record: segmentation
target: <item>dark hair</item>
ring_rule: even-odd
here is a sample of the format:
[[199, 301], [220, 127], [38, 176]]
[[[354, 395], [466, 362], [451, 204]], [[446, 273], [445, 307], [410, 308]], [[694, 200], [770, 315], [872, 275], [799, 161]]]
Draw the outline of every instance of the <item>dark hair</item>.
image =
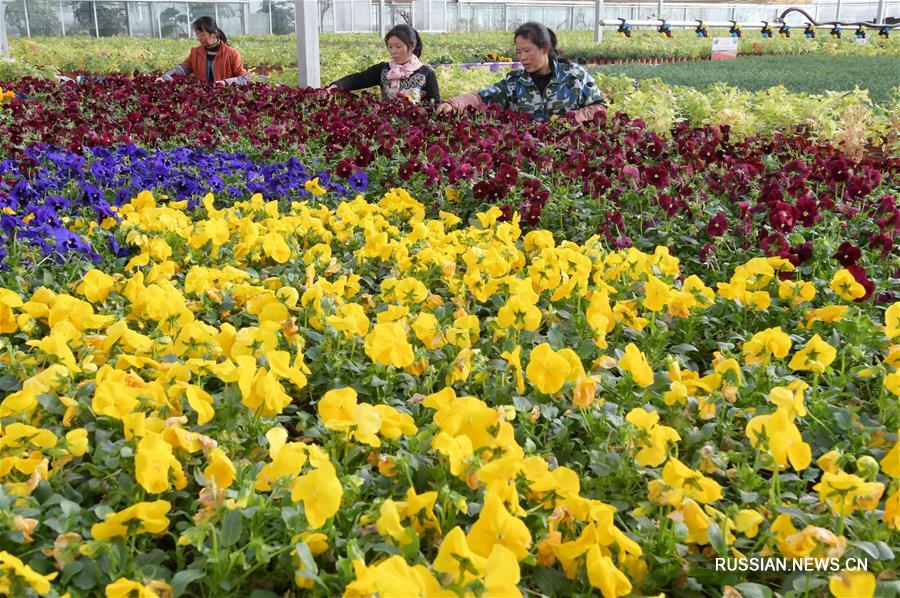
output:
[[209, 34], [216, 34], [223, 43], [227, 44], [227, 35], [220, 29], [219, 29], [214, 19], [208, 16], [202, 16], [193, 21], [192, 26], [193, 31], [198, 32], [205, 32]]
[[421, 37], [417, 31], [411, 26], [404, 24], [394, 26], [385, 36], [384, 41], [386, 45], [390, 37], [396, 37], [408, 47], [416, 57], [420, 57], [422, 52], [423, 47]]
[[569, 62], [561, 58], [560, 52], [557, 48], [558, 39], [554, 31], [540, 23], [534, 22], [528, 22], [519, 26], [515, 31], [514, 36], [514, 40], [520, 37], [529, 41], [540, 48], [546, 49], [550, 58], [563, 62]]

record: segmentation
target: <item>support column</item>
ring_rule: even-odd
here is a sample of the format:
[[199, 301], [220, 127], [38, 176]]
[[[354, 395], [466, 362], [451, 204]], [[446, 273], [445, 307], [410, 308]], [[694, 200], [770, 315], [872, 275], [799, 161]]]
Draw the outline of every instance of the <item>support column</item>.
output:
[[299, 82], [300, 87], [320, 87], [319, 29], [318, 0], [294, 0], [295, 8], [295, 31], [297, 43]]
[[880, 24], [884, 24], [885, 20], [886, 4], [885, 0], [879, 0], [878, 4], [877, 13], [877, 18], [876, 22]]
[[5, 16], [6, 5], [5, 0], [0, 0], [0, 59], [5, 60], [9, 60], [9, 52]]
[[594, 29], [594, 41], [598, 44], [602, 42], [603, 38], [603, 30], [602, 23], [604, 16], [604, 9], [603, 0], [595, 0]]

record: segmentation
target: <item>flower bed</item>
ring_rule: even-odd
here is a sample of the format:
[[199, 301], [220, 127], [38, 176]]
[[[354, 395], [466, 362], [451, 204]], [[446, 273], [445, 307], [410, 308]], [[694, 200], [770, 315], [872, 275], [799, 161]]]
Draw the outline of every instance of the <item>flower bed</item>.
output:
[[[192, 39], [175, 40], [120, 37], [93, 38], [89, 37], [11, 39], [11, 54], [20, 64], [0, 64], [0, 81], [4, 72], [20, 72], [28, 68], [104, 74], [127, 73], [159, 73], [182, 61], [195, 43]], [[675, 31], [673, 38], [661, 39], [655, 31], [643, 30], [626, 40], [608, 30], [601, 45], [594, 43], [592, 32], [559, 31], [560, 46], [567, 57], [580, 61], [661, 58], [707, 58], [711, 52], [711, 39], [697, 39], [693, 31]], [[870, 55], [900, 56], [900, 43], [895, 35], [887, 40], [878, 39], [872, 31], [866, 45], [854, 44], [851, 33], [845, 32], [845, 39], [835, 40], [822, 31], [817, 39], [806, 39], [800, 35], [787, 39], [761, 37], [758, 31], [747, 30], [739, 43], [740, 54], [775, 55], [820, 54], [865, 56]], [[424, 50], [423, 60], [436, 64], [480, 62], [489, 56], [513, 59], [512, 31], [471, 34], [423, 34]], [[361, 70], [386, 57], [383, 41], [376, 35], [344, 34], [326, 34], [319, 37], [324, 79], [334, 80], [346, 73]], [[248, 66], [291, 67], [296, 65], [296, 44], [293, 36], [230, 36]], [[713, 30], [712, 35], [727, 35], [726, 30]]]
[[[16, 83], [0, 114], [0, 381], [0, 591], [16, 595], [246, 595], [261, 598], [296, 593], [325, 596], [498, 595], [816, 594], [860, 598], [896, 593], [896, 540], [900, 517], [900, 321], [898, 161], [851, 156], [796, 132], [742, 136], [727, 127], [674, 127], [667, 135], [612, 111], [578, 127], [565, 118], [542, 124], [497, 110], [439, 119], [426, 108], [282, 87], [157, 86], [144, 77], [110, 79], [60, 87], [35, 79]], [[715, 571], [717, 558], [833, 558], [828, 572]], [[853, 571], [846, 560], [865, 558], [869, 571]]]
[[[858, 163], [827, 146], [816, 146], [800, 136], [755, 137], [733, 142], [728, 130], [676, 128], [670, 139], [649, 131], [643, 123], [612, 115], [603, 126], [573, 127], [565, 123], [529, 123], [520, 115], [491, 111], [471, 119], [434, 119], [427, 110], [380, 104], [369, 98], [336, 97], [325, 100], [311, 91], [257, 86], [250, 93], [212, 92], [201, 87], [177, 86], [175, 95], [148, 82], [111, 80], [100, 84], [55, 88], [34, 80], [18, 89], [31, 99], [11, 101], [8, 114], [19, 114], [0, 138], [12, 154], [24, 143], [37, 140], [68, 146], [70, 152], [28, 150], [16, 164], [8, 162], [0, 189], [8, 223], [4, 237], [25, 223], [41, 253], [56, 237], [60, 205], [88, 206], [99, 224], [117, 206], [147, 187], [179, 199], [199, 200], [205, 193], [222, 191], [225, 177], [245, 181], [230, 185], [232, 195], [261, 192], [268, 198], [301, 198], [307, 174], [331, 172], [336, 201], [350, 188], [349, 176], [361, 170], [377, 194], [401, 183], [428, 202], [432, 215], [445, 208], [465, 217], [496, 204], [507, 218], [517, 211], [526, 227], [543, 226], [577, 242], [599, 233], [609, 244], [651, 251], [656, 245], [667, 245], [695, 274], [707, 269], [719, 280], [745, 258], [745, 251], [784, 257], [795, 264], [828, 262], [843, 242], [862, 249], [862, 265], [878, 283], [878, 292], [893, 292], [891, 259], [900, 219], [895, 198], [898, 176], [897, 161], [864, 160]], [[246, 155], [202, 154], [180, 150], [138, 156], [134, 148], [100, 149], [119, 140], [175, 146], [189, 139], [202, 146], [246, 151]], [[98, 147], [84, 161], [72, 152], [85, 145]], [[198, 134], [195, 121], [216, 123]], [[184, 110], [195, 111], [189, 120], [176, 115]], [[120, 107], [115, 112], [104, 109], [113, 101]]]
[[[605, 597], [733, 586], [744, 592], [828, 587], [835, 596], [869, 596], [893, 557], [887, 540], [900, 523], [896, 424], [900, 358], [891, 340], [900, 337], [900, 302], [887, 309], [856, 302], [866, 291], [845, 268], [832, 267], [807, 276], [780, 257], [750, 259], [717, 288], [684, 273], [666, 249], [609, 251], [594, 239], [584, 244], [557, 241], [549, 231], [524, 232], [494, 207], [467, 225], [449, 213], [426, 219], [426, 206], [397, 188], [373, 204], [358, 198], [330, 209], [300, 201], [287, 206], [260, 198], [223, 205], [210, 196], [195, 210], [183, 202], [161, 204], [146, 191], [121, 208], [115, 231], [133, 250], [127, 265], [88, 272], [74, 284], [0, 289], [0, 342], [4, 363], [2, 416], [5, 543], [27, 559], [0, 552], [4, 584], [12, 594], [133, 590], [278, 595], [301, 588], [318, 595], [408, 595], [410, 591], [572, 594], [596, 591]], [[808, 557], [826, 553], [837, 558], [872, 556], [869, 571], [786, 579], [769, 573], [712, 573], [714, 559], [725, 555]]]

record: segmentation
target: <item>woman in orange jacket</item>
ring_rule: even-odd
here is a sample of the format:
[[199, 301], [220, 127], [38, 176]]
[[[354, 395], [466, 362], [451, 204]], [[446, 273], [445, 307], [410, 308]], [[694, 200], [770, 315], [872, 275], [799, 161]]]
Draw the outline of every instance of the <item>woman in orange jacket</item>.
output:
[[211, 17], [205, 16], [195, 20], [192, 26], [200, 46], [193, 48], [184, 62], [169, 70], [158, 78], [158, 82], [171, 81], [173, 77], [191, 75], [219, 86], [248, 84], [247, 71], [238, 51], [227, 44], [227, 37]]

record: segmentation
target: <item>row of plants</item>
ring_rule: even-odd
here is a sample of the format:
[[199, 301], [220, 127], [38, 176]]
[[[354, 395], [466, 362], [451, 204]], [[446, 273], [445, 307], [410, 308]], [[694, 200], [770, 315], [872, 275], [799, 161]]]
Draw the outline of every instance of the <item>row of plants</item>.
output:
[[[893, 596], [900, 507], [900, 445], [898, 441], [900, 302], [884, 306], [865, 300], [866, 289], [849, 269], [820, 260], [796, 266], [782, 257], [747, 259], [717, 285], [686, 272], [667, 248], [614, 250], [596, 236], [579, 245], [544, 230], [522, 231], [520, 217], [495, 206], [465, 221], [445, 210], [436, 218], [404, 189], [323, 205], [329, 191], [311, 179], [311, 201], [222, 200], [209, 194], [196, 207], [143, 192], [105, 219], [72, 217], [92, 242], [111, 233], [129, 250], [126, 257], [105, 256], [99, 268], [74, 265], [68, 277], [32, 268], [16, 270], [0, 293], [0, 357], [3, 361], [0, 451], [0, 588], [13, 595], [251, 595], [262, 598], [298, 592], [316, 596], [559, 595], [803, 595], [828, 593], [839, 598]], [[837, 566], [823, 573], [715, 572], [717, 557], [833, 558]], [[839, 564], [850, 558], [867, 559], [867, 571], [845, 569]]]
[[[0, 591], [15, 595], [322, 595], [560, 595], [895, 596], [900, 515], [900, 274], [898, 252], [900, 162], [850, 154], [795, 130], [746, 136], [726, 126], [675, 126], [664, 134], [612, 110], [581, 126], [566, 117], [542, 124], [498, 109], [444, 118], [402, 102], [261, 85], [238, 90], [115, 77], [82, 85], [23, 79], [0, 105], [0, 519]], [[717, 557], [824, 559], [826, 571], [715, 571]], [[865, 572], [848, 566], [847, 559], [867, 559]]]
[[[655, 131], [664, 134], [681, 122], [697, 127], [709, 125], [729, 125], [735, 135], [743, 137], [761, 133], [801, 131], [814, 141], [835, 143], [853, 157], [860, 158], [870, 151], [896, 155], [900, 148], [900, 87], [893, 87], [889, 97], [881, 102], [874, 101], [867, 90], [856, 87], [850, 91], [829, 91], [818, 93], [791, 91], [780, 85], [760, 90], [749, 90], [723, 83], [715, 83], [704, 89], [698, 86], [669, 84], [657, 77], [638, 78], [620, 74], [610, 74], [605, 67], [587, 67], [612, 108], [642, 120]], [[506, 66], [486, 69], [481, 68], [435, 67], [442, 97], [450, 97], [487, 88], [497, 82], [505, 74]], [[294, 67], [268, 73], [265, 80], [268, 84], [297, 86], [299, 74]]]
[[[159, 73], [184, 60], [194, 41], [165, 39], [56, 37], [52, 38], [15, 38], [10, 43], [11, 54], [19, 64], [0, 64], [0, 80], [11, 80], [19, 70], [26, 72], [28, 68], [69, 73]], [[606, 60], [674, 57], [705, 58], [711, 55], [711, 42], [688, 31], [677, 32], [673, 38], [661, 38], [653, 32], [641, 31], [626, 39], [608, 33], [601, 44], [595, 44], [589, 32], [559, 32], [560, 47], [564, 55], [579, 62]], [[738, 42], [740, 54], [765, 55], [815, 54], [859, 56], [900, 56], [900, 43], [895, 39], [872, 38], [865, 46], [848, 40], [790, 38], [763, 38], [749, 34]], [[514, 58], [511, 31], [473, 34], [423, 34], [424, 51], [423, 60], [433, 64], [491, 62]], [[322, 34], [320, 44], [323, 79], [334, 80], [347, 73], [361, 70], [386, 57], [383, 41], [376, 35], [348, 34]], [[231, 36], [248, 67], [292, 67], [296, 65], [296, 44], [293, 36]]]
[[637, 79], [660, 78], [667, 84], [692, 87], [703, 91], [717, 84], [725, 83], [746, 91], [762, 91], [782, 84], [790, 91], [821, 95], [829, 91], [842, 92], [851, 91], [857, 88], [865, 89], [875, 104], [890, 103], [897, 81], [883, 75], [892, 71], [897, 59], [890, 57], [838, 57], [819, 55], [808, 55], [787, 59], [776, 56], [751, 57], [743, 56], [738, 60], [688, 61], [655, 64], [644, 62], [604, 65], [600, 67], [588, 67], [594, 72], [609, 75], [624, 75]]
[[[428, 201], [432, 215], [447, 209], [465, 217], [496, 204], [508, 216], [518, 212], [527, 226], [548, 228], [578, 243], [598, 233], [617, 247], [637, 246], [646, 252], [665, 244], [695, 272], [712, 266], [722, 276], [741, 262], [748, 247], [799, 262], [833, 255], [844, 242], [865, 252], [864, 266], [879, 270], [875, 277], [889, 281], [900, 215], [894, 197], [899, 177], [897, 160], [853, 160], [835, 148], [814, 144], [800, 134], [733, 138], [729, 128], [678, 126], [668, 138], [621, 114], [601, 116], [584, 127], [565, 120], [549, 123], [529, 122], [525, 116], [492, 109], [476, 115], [436, 119], [427, 109], [375, 102], [374, 98], [324, 94], [311, 90], [257, 86], [249, 93], [190, 86], [160, 87], [149, 81], [116, 81], [59, 88], [37, 80], [21, 85], [4, 110], [11, 124], [1, 131], [6, 153], [15, 157], [0, 163], [3, 218], [43, 255], [53, 245], [69, 209], [85, 209], [99, 223], [140, 191], [149, 189], [195, 203], [210, 191], [235, 197], [260, 192], [267, 199], [306, 199], [306, 182], [314, 178], [340, 198], [365, 190], [382, 193], [400, 184]], [[171, 151], [148, 151], [131, 144], [169, 146]], [[198, 134], [195, 122], [213, 123]], [[192, 140], [195, 150], [178, 146]]]

